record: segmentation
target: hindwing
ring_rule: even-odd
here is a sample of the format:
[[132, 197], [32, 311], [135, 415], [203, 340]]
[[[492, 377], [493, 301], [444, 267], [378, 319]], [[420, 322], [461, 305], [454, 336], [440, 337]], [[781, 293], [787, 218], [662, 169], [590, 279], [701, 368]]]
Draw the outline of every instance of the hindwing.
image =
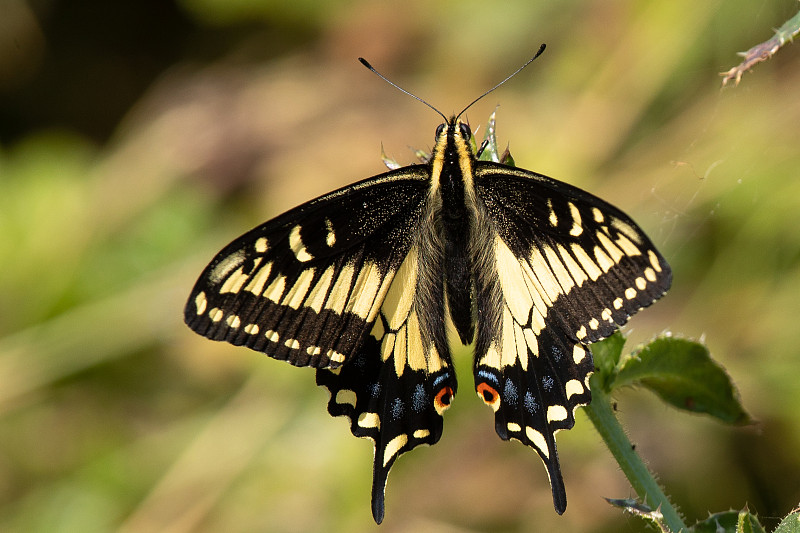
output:
[[478, 320], [474, 370], [476, 388], [480, 397], [494, 410], [496, 431], [504, 439], [516, 439], [536, 449], [546, 466], [551, 483], [555, 508], [560, 514], [566, 507], [566, 496], [559, 466], [554, 433], [574, 426], [574, 409], [591, 401], [588, 378], [595, 367], [586, 345], [610, 335], [634, 313], [663, 295], [671, 284], [671, 269], [650, 241], [631, 219], [611, 205], [579, 189], [529, 171], [479, 161], [475, 168], [475, 182], [484, 252], [476, 273], [477, 308], [484, 310], [485, 320]]
[[230, 243], [208, 265], [196, 283], [184, 312], [185, 321], [196, 332], [209, 338], [247, 346], [277, 359], [287, 360], [296, 366], [339, 367], [357, 351], [373, 324], [396, 271], [411, 247], [426, 196], [428, 171], [423, 166], [412, 166], [374, 177], [315, 199], [259, 226]]
[[[375, 448], [373, 469], [372, 510], [376, 522], [381, 523], [384, 513], [384, 495], [388, 473], [396, 458], [419, 445], [437, 443], [442, 433], [442, 417], [456, 391], [457, 385], [446, 340], [443, 316], [445, 299], [435, 293], [442, 290], [441, 282], [428, 284], [427, 280], [436, 281], [427, 271], [436, 267], [436, 262], [420, 262], [421, 249], [414, 246], [395, 276], [371, 333], [347, 365], [336, 369], [318, 369], [316, 382], [327, 387], [332, 395], [327, 408], [332, 416], [346, 415], [350, 420], [352, 434], [373, 440]], [[437, 316], [438, 320], [428, 322], [428, 318]]]

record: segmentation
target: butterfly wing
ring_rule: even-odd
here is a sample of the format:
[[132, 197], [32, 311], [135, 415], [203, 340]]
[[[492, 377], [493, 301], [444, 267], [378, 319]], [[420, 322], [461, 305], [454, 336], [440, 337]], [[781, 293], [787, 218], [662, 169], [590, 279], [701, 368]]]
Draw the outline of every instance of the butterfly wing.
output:
[[476, 298], [485, 318], [477, 323], [474, 375], [478, 395], [494, 410], [496, 430], [502, 439], [516, 439], [536, 449], [546, 466], [552, 488], [555, 508], [560, 514], [566, 509], [566, 496], [557, 455], [554, 433], [574, 426], [574, 409], [591, 401], [588, 378], [594, 367], [586, 345], [610, 335], [640, 309], [649, 305], [665, 293], [671, 282], [671, 269], [649, 239], [629, 217], [606, 202], [579, 189], [528, 171], [484, 162], [476, 164], [475, 178], [481, 233], [487, 241], [483, 246], [486, 250], [476, 272]]
[[395, 273], [411, 247], [427, 191], [428, 170], [422, 166], [411, 166], [371, 178], [323, 196], [295, 208], [259, 226], [230, 243], [208, 265], [196, 283], [184, 311], [185, 322], [196, 332], [208, 338], [247, 346], [277, 359], [286, 360], [297, 366], [339, 367], [356, 352], [372, 327]]
[[317, 383], [330, 389], [329, 413], [334, 416], [349, 416], [353, 435], [373, 439], [375, 449], [372, 501], [373, 514], [378, 523], [383, 519], [385, 487], [389, 471], [397, 457], [419, 445], [436, 443], [442, 434], [442, 417], [457, 389], [445, 331], [441, 252], [431, 235], [432, 228], [422, 224], [429, 185], [429, 167], [419, 165], [389, 172], [308, 202], [248, 232], [223, 249], [200, 276], [185, 309], [185, 321], [194, 331], [211, 339], [244, 345], [295, 365], [317, 367]]
[[448, 407], [457, 387], [446, 339], [441, 276], [432, 275], [442, 263], [420, 259], [429, 253], [414, 245], [396, 274], [372, 331], [350, 362], [338, 369], [318, 369], [316, 382], [327, 387], [332, 395], [327, 408], [332, 416], [347, 416], [350, 420], [352, 434], [373, 440], [375, 448], [373, 470], [372, 511], [377, 524], [383, 520], [385, 487], [390, 468], [398, 456], [422, 444], [435, 444], [441, 436], [443, 423], [442, 414]]

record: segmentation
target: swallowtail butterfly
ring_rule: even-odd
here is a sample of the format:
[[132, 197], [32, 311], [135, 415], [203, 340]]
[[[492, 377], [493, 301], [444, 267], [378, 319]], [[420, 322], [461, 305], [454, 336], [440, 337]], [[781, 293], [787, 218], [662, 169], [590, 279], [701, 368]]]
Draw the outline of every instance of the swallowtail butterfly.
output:
[[586, 191], [530, 171], [477, 159], [469, 126], [459, 118], [463, 111], [438, 126], [430, 160], [380, 174], [309, 201], [245, 233], [220, 251], [199, 277], [185, 308], [185, 322], [196, 332], [208, 338], [245, 346], [296, 366], [315, 367], [317, 383], [330, 389], [329, 414], [349, 417], [352, 434], [374, 440], [372, 511], [377, 523], [383, 520], [385, 487], [389, 470], [398, 456], [422, 444], [435, 444], [442, 434], [443, 417], [458, 389], [448, 342], [448, 317], [463, 345], [474, 343], [474, 380], [477, 394], [495, 413], [495, 430], [503, 440], [516, 439], [538, 451], [549, 475], [555, 508], [560, 515], [566, 509], [566, 494], [557, 455], [555, 432], [573, 427], [575, 409], [590, 402], [589, 377], [594, 367], [587, 345], [610, 335], [633, 314], [665, 294], [671, 283], [670, 267], [641, 229], [623, 212]]

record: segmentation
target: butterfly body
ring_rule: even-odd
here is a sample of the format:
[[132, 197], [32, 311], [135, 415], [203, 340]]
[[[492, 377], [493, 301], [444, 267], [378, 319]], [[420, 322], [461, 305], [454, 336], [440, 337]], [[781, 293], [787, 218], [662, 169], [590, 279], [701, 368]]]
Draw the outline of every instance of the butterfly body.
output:
[[372, 508], [377, 523], [383, 519], [386, 478], [397, 456], [421, 444], [436, 444], [442, 433], [442, 416], [458, 389], [446, 333], [448, 316], [463, 344], [474, 342], [474, 378], [477, 395], [495, 412], [495, 430], [502, 439], [516, 439], [535, 449], [543, 460], [551, 482], [555, 508], [560, 514], [567, 507], [554, 433], [574, 426], [574, 409], [591, 401], [588, 378], [594, 367], [586, 345], [609, 335], [636, 311], [652, 303], [668, 289], [672, 278], [669, 266], [642, 231], [621, 211], [584, 191], [533, 172], [479, 160], [471, 147], [469, 126], [453, 116], [439, 127], [430, 161], [381, 174], [310, 201], [246, 233], [222, 250], [201, 275], [185, 308], [185, 320], [193, 330], [209, 338], [246, 346], [296, 365], [317, 367], [317, 383], [330, 389], [329, 413], [349, 417], [352, 434], [372, 439], [375, 445]]

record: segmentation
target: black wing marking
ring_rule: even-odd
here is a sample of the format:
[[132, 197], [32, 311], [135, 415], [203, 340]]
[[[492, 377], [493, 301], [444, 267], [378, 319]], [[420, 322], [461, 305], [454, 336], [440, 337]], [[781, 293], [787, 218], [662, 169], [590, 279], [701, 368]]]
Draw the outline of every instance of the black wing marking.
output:
[[386, 173], [338, 190], [299, 206], [239, 237], [223, 249], [206, 268], [195, 285], [184, 312], [185, 321], [196, 332], [211, 339], [247, 346], [277, 359], [287, 360], [297, 366], [336, 367], [344, 363], [359, 346], [370, 330], [395, 273], [412, 245], [426, 196], [429, 173], [427, 167], [417, 165]]
[[[441, 276], [438, 285], [428, 271], [438, 264], [420, 260], [420, 249], [415, 246], [411, 250], [396, 275], [371, 333], [348, 364], [336, 369], [318, 369], [317, 383], [328, 388], [332, 396], [327, 407], [332, 416], [349, 416], [351, 429], [354, 436], [372, 439], [375, 447], [372, 494], [372, 511], [377, 524], [383, 520], [385, 490], [388, 474], [397, 457], [421, 444], [436, 444], [442, 433], [442, 417], [457, 389], [457, 385], [445, 336]], [[426, 315], [436, 314], [440, 317], [431, 330], [426, 323]]]
[[591, 401], [588, 378], [594, 366], [586, 345], [609, 335], [639, 309], [652, 303], [670, 287], [671, 269], [646, 236], [630, 218], [611, 205], [579, 189], [527, 171], [488, 163], [476, 164], [476, 184], [480, 222], [487, 249], [476, 273], [477, 309], [483, 309], [485, 319], [478, 322], [474, 375], [478, 394], [495, 412], [496, 431], [502, 439], [516, 439], [537, 450], [550, 476], [555, 509], [561, 514], [566, 508], [566, 496], [557, 455], [555, 432], [574, 426], [574, 409]]

